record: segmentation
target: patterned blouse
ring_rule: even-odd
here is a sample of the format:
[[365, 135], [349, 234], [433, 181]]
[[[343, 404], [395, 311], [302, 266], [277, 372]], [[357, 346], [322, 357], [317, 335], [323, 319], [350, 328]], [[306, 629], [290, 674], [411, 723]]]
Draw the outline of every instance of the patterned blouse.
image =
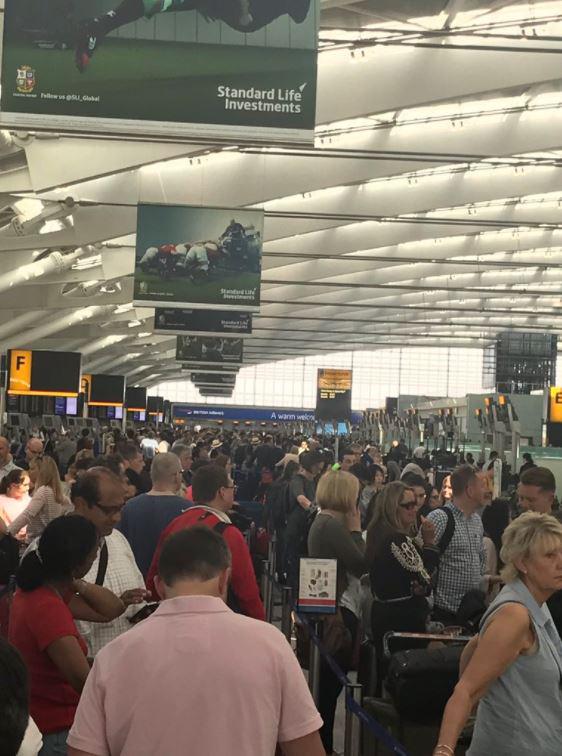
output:
[[48, 486], [41, 486], [35, 491], [29, 504], [23, 512], [11, 522], [8, 528], [8, 532], [15, 536], [27, 525], [27, 541], [29, 542], [40, 536], [48, 524], [54, 519], [69, 511], [72, 507], [68, 498], [63, 497], [62, 503], [56, 500], [53, 490]]

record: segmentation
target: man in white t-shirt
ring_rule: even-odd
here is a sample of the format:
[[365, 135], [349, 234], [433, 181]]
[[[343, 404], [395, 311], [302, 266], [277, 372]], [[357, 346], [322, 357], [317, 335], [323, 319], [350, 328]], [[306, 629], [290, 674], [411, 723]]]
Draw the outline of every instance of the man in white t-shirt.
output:
[[155, 614], [100, 651], [84, 688], [72, 730], [68, 738], [69, 756], [155, 756], [183, 756], [187, 753], [214, 756], [273, 756], [279, 743], [284, 756], [326, 756], [318, 732], [322, 724], [295, 655], [283, 635], [271, 625], [232, 612], [225, 603], [230, 573], [230, 553], [222, 536], [207, 527], [197, 526], [174, 533], [166, 541], [159, 560], [159, 574], [154, 581], [164, 600]]
[[144, 456], [145, 460], [152, 460], [156, 454], [158, 449], [158, 442], [156, 439], [153, 431], [149, 431], [147, 437], [142, 440], [140, 446]]

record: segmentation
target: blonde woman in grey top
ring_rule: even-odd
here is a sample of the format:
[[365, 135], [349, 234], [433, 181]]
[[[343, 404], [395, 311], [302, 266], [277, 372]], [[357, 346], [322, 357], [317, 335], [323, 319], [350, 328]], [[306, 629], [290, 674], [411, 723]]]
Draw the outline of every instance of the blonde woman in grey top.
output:
[[60, 477], [56, 463], [51, 457], [46, 456], [41, 459], [34, 491], [31, 501], [23, 512], [13, 520], [8, 529], [9, 533], [15, 536], [25, 527], [27, 526], [26, 541], [30, 542], [41, 535], [49, 522], [70, 510], [72, 506], [68, 498], [63, 494]]
[[453, 756], [460, 733], [475, 705], [479, 703], [472, 743], [466, 756], [558, 756], [562, 751], [562, 696], [560, 685], [562, 674], [562, 645], [546, 603], [550, 596], [562, 588], [562, 525], [550, 515], [528, 512], [516, 519], [504, 532], [500, 556], [505, 566], [502, 575], [507, 583], [482, 619], [480, 633], [466, 647], [461, 660], [461, 677], [446, 707], [439, 737], [433, 756]]

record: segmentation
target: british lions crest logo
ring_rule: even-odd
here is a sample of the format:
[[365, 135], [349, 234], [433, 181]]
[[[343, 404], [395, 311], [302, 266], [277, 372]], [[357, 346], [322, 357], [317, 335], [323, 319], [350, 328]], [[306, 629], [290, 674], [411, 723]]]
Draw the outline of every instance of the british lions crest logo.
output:
[[18, 92], [25, 94], [31, 93], [35, 89], [36, 83], [36, 79], [35, 70], [28, 66], [23, 66], [17, 69], [16, 86]]

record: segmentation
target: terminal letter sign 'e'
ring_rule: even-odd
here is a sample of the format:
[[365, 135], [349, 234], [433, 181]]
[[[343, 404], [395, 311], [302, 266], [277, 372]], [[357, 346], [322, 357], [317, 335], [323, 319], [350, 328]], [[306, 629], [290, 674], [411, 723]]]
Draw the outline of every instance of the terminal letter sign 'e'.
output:
[[550, 387], [549, 417], [549, 421], [552, 423], [562, 423], [562, 387]]

